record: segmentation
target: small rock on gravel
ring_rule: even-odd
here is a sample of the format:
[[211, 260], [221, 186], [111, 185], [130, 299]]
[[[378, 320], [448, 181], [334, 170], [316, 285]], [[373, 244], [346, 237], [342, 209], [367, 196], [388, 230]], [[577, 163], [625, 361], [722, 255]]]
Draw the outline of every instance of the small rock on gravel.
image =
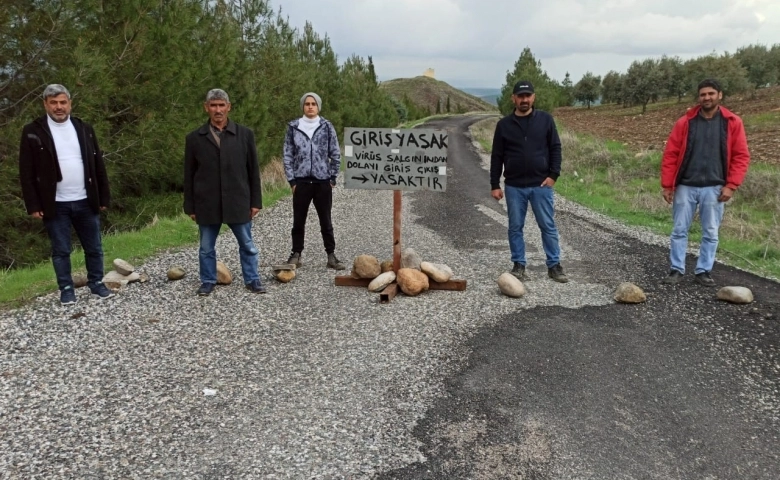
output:
[[624, 282], [619, 285], [616, 290], [613, 297], [616, 302], [628, 304], [636, 304], [645, 302], [647, 299], [646, 295], [642, 289], [636, 285], [630, 282]]
[[745, 287], [731, 286], [727, 286], [720, 289], [716, 294], [718, 299], [737, 304], [748, 304], [753, 302], [754, 298], [751, 290]]
[[182, 267], [176, 266], [171, 268], [167, 271], [167, 278], [170, 280], [179, 280], [183, 278], [186, 274], [185, 270]]
[[230, 271], [226, 265], [221, 261], [217, 261], [217, 284], [222, 285], [228, 285], [232, 283], [232, 275]]
[[511, 274], [512, 273], [505, 272], [497, 278], [497, 283], [502, 294], [514, 298], [519, 298], [525, 295], [526, 291], [522, 282]]

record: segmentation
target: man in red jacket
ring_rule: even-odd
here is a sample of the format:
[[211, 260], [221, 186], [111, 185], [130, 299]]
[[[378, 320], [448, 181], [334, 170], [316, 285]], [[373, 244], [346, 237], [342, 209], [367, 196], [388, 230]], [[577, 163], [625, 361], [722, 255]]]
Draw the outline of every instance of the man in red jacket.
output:
[[685, 272], [685, 259], [689, 229], [698, 206], [702, 229], [702, 238], [695, 273], [696, 282], [707, 287], [716, 285], [711, 275], [718, 243], [718, 233], [724, 210], [724, 203], [729, 201], [744, 179], [750, 160], [743, 122], [737, 115], [720, 105], [723, 95], [719, 83], [712, 79], [705, 79], [698, 86], [698, 106], [691, 109], [675, 123], [666, 145], [661, 166], [661, 182], [664, 200], [673, 205], [673, 230], [671, 236], [670, 256], [671, 270], [663, 282], [669, 284], [678, 284]]

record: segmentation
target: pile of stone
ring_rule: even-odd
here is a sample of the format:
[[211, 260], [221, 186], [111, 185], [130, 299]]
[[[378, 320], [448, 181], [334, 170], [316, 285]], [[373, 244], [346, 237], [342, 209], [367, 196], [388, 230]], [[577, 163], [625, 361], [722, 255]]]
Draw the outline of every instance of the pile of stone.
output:
[[116, 292], [117, 291], [129, 283], [139, 282], [144, 283], [150, 281], [147, 274], [138, 272], [134, 266], [123, 259], [118, 258], [113, 260], [113, 270], [104, 275], [102, 280], [106, 287]]
[[410, 296], [416, 296], [430, 288], [430, 282], [444, 283], [452, 278], [453, 272], [447, 265], [423, 261], [418, 253], [409, 247], [402, 252], [400, 268], [396, 274], [393, 269], [393, 260], [388, 260], [381, 262], [375, 257], [370, 255], [359, 255], [354, 259], [351, 273], [352, 277], [362, 279], [371, 279], [367, 289], [373, 292], [379, 292], [395, 282], [403, 293]]

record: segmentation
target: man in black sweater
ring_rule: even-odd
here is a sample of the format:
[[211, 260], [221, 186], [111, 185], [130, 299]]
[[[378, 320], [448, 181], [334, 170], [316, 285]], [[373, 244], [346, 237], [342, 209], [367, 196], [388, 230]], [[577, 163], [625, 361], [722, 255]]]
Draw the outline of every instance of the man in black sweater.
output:
[[527, 81], [519, 81], [513, 86], [512, 101], [516, 109], [497, 123], [493, 139], [490, 175], [492, 197], [499, 201], [505, 196], [500, 187], [500, 179], [503, 172], [506, 195], [506, 202], [509, 221], [508, 235], [512, 261], [514, 265], [511, 273], [520, 280], [527, 280], [525, 243], [523, 237], [523, 230], [529, 202], [541, 232], [549, 278], [564, 284], [569, 281], [560, 264], [560, 253], [558, 231], [554, 220], [553, 187], [560, 173], [562, 157], [560, 140], [552, 117], [549, 113], [532, 108], [535, 98], [533, 85]]

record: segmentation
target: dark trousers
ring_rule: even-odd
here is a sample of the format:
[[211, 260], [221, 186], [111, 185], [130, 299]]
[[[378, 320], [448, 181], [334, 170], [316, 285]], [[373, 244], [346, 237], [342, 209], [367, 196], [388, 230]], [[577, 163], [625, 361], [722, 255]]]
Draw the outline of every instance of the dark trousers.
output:
[[335, 252], [335, 241], [331, 219], [332, 197], [332, 188], [328, 182], [318, 183], [298, 182], [293, 195], [293, 217], [292, 240], [292, 251], [300, 253], [304, 248], [305, 226], [310, 204], [313, 202], [318, 215], [325, 251], [329, 254]]
[[103, 254], [100, 227], [100, 216], [92, 211], [87, 199], [70, 202], [56, 202], [56, 215], [52, 218], [44, 218], [44, 223], [51, 241], [51, 248], [52, 262], [60, 291], [67, 287], [73, 287], [70, 256], [72, 251], [71, 234], [71, 225], [75, 231], [84, 251], [88, 285], [92, 286], [101, 281], [103, 277]]

